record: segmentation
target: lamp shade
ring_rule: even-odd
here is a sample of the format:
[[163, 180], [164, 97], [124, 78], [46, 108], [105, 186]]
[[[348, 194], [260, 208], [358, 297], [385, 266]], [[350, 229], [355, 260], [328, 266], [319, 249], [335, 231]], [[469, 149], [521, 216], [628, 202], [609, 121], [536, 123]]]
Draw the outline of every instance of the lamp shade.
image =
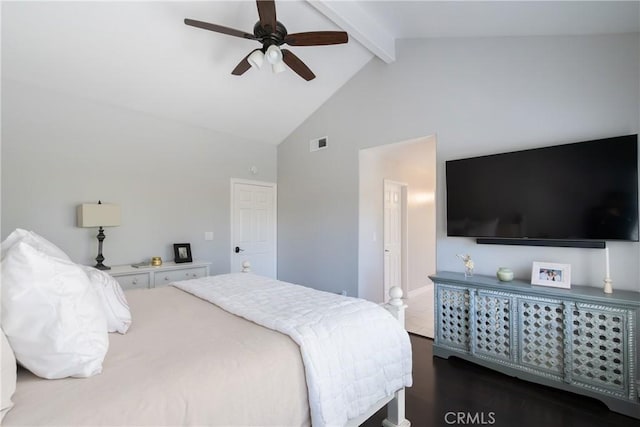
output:
[[82, 204], [77, 207], [77, 227], [102, 227], [119, 226], [121, 222], [121, 213], [119, 205], [111, 204]]
[[264, 60], [264, 55], [260, 49], [256, 49], [248, 56], [247, 60], [252, 67], [260, 69], [262, 67]]
[[286, 71], [286, 67], [284, 63], [283, 62], [279, 62], [272, 65], [272, 72], [275, 73], [280, 73], [284, 71]]
[[279, 47], [278, 46], [273, 44], [268, 47], [266, 51], [265, 56], [269, 63], [274, 64], [280, 63], [283, 59], [283, 55]]

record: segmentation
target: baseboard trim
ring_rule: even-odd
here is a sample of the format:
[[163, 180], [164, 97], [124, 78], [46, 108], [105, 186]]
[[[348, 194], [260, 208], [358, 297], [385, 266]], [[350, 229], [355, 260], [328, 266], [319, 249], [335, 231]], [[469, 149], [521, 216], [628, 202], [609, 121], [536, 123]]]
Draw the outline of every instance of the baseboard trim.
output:
[[408, 299], [410, 299], [427, 292], [431, 290], [432, 292], [433, 288], [433, 284], [428, 284], [419, 288], [409, 291], [408, 295]]

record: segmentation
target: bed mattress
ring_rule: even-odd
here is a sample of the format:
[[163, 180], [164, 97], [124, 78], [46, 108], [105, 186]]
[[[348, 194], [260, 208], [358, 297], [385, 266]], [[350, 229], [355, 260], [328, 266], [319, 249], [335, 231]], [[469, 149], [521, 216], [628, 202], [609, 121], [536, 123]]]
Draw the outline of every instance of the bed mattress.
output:
[[43, 380], [19, 368], [17, 389], [13, 399], [15, 406], [2, 421], [4, 426], [62, 425], [67, 426], [172, 426], [180, 425], [271, 426], [305, 426], [310, 424], [309, 409], [304, 369], [298, 345], [287, 336], [235, 316], [209, 303], [173, 287], [141, 290], [130, 290], [126, 294], [134, 321], [126, 335], [110, 334], [110, 347], [104, 362], [102, 374], [88, 378], [69, 378], [57, 380]]

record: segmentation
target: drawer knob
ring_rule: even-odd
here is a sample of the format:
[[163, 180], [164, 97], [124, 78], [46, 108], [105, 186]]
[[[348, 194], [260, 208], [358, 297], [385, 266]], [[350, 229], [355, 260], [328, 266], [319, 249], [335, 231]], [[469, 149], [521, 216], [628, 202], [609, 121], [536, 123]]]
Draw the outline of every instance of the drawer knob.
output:
[[137, 279], [133, 279], [132, 282], [132, 284], [135, 284], [133, 285], [137, 284]]

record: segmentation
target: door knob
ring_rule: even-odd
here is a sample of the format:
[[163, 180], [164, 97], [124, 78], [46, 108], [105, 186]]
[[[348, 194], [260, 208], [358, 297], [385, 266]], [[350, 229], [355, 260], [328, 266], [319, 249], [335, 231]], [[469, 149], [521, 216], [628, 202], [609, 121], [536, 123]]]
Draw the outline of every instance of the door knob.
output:
[[245, 251], [237, 246], [235, 248], [235, 253], [238, 253], [243, 251]]

